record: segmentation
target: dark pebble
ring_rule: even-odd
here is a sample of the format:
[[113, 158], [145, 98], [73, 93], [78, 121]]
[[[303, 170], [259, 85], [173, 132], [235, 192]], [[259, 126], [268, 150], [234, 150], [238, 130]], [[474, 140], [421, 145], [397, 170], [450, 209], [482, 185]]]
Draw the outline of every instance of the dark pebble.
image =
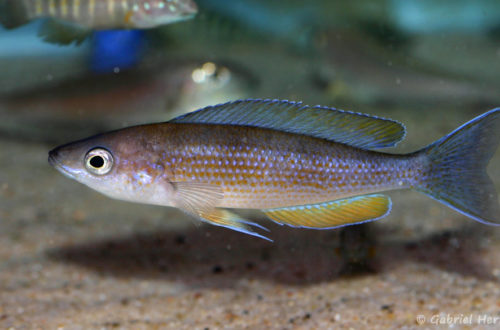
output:
[[179, 245], [185, 244], [186, 240], [186, 237], [182, 235], [179, 235], [175, 237], [175, 242], [178, 246]]
[[223, 272], [223, 270], [222, 266], [218, 265], [217, 265], [215, 266], [214, 266], [212, 271], [214, 274], [218, 274]]
[[392, 308], [393, 310], [393, 305], [382, 305], [381, 308], [381, 310], [387, 311], [387, 312], [391, 313], [393, 312]]

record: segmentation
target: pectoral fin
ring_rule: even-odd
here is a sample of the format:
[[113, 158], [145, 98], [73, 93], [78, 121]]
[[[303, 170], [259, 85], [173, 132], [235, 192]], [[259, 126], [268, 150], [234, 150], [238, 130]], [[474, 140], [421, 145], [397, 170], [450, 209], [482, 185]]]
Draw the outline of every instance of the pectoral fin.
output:
[[262, 210], [269, 218], [278, 223], [296, 227], [319, 229], [329, 229], [349, 225], [362, 223], [379, 219], [389, 214], [391, 209], [391, 201], [389, 197], [380, 194], [360, 196], [317, 204]]
[[267, 231], [267, 229], [255, 223], [248, 221], [233, 213], [227, 210], [216, 207], [223, 198], [223, 192], [220, 186], [202, 183], [177, 182], [172, 183], [175, 194], [175, 205], [182, 210], [193, 216], [211, 224], [224, 227], [271, 241], [271, 240], [254, 231], [251, 227], [256, 227]]
[[74, 24], [64, 22], [53, 19], [47, 19], [42, 25], [38, 31], [38, 35], [45, 41], [51, 43], [62, 45], [68, 45], [74, 42], [76, 45], [80, 45], [90, 34], [90, 30], [84, 27]]
[[174, 202], [177, 207], [196, 217], [200, 217], [200, 214], [212, 211], [219, 203], [223, 198], [224, 194], [220, 186], [203, 183], [183, 182], [171, 182], [175, 195], [175, 200]]

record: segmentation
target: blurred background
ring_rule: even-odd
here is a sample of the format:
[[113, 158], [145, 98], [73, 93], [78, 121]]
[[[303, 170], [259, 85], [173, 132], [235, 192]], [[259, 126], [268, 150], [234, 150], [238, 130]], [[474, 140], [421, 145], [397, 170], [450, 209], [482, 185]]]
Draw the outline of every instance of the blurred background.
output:
[[1, 123], [1, 133], [59, 142], [108, 129], [143, 122], [166, 120], [178, 114], [211, 104], [242, 98], [276, 98], [298, 100], [314, 104], [323, 104], [370, 113], [372, 108], [394, 109], [403, 108], [411, 112], [424, 112], [438, 108], [485, 110], [498, 104], [499, 67], [500, 11], [497, 1], [448, 1], [406, 0], [358, 1], [354, 4], [335, 1], [251, 1], [198, 0], [198, 15], [191, 19], [146, 30], [130, 30], [92, 31], [82, 44], [58, 45], [38, 37], [45, 19], [33, 19], [16, 29], [0, 32], [0, 111], [6, 120]]
[[[284, 228], [271, 224], [258, 214], [250, 214], [271, 230], [274, 245], [239, 233], [197, 224], [177, 210], [114, 201], [60, 175], [46, 163], [47, 153], [52, 147], [97, 133], [142, 123], [163, 121], [201, 107], [243, 98], [289, 99], [392, 118], [406, 124], [408, 136], [393, 152], [411, 152], [437, 139], [477, 115], [500, 105], [500, 2], [493, 0], [364, 0], [354, 1], [308, 0], [196, 0], [197, 14], [185, 19], [144, 29], [90, 28], [82, 41], [62, 44], [43, 37], [51, 17], [31, 18], [14, 28], [0, 28], [0, 327], [10, 326], [127, 328], [142, 327], [190, 328], [255, 327], [278, 328], [371, 325], [416, 326], [415, 315], [484, 313], [499, 317], [500, 291], [499, 229], [483, 226], [414, 192], [395, 193], [393, 214], [380, 222], [336, 231], [315, 231]], [[488, 171], [500, 191], [500, 162], [498, 151]], [[50, 11], [49, 1], [40, 0], [42, 10]], [[0, 16], [19, 14], [5, 10]]]

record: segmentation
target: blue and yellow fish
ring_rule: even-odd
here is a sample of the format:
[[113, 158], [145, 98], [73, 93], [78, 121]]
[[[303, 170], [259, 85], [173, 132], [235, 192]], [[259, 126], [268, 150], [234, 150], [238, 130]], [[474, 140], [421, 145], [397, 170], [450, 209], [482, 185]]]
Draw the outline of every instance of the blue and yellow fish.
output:
[[131, 127], [92, 137], [56, 148], [49, 153], [49, 162], [62, 173], [112, 198], [136, 202], [176, 207], [197, 218], [210, 223], [264, 238], [255, 228], [264, 228], [231, 212], [227, 208], [260, 209], [272, 220], [280, 224], [303, 228], [326, 229], [367, 222], [385, 217], [391, 211], [391, 199], [380, 192], [401, 189], [415, 189], [477, 221], [490, 225], [500, 225], [500, 208], [495, 187], [486, 172], [486, 167], [500, 141], [500, 108], [489, 111], [421, 150], [408, 154], [392, 154], [373, 150], [394, 146], [405, 137], [405, 127], [396, 121], [318, 106], [313, 107], [293, 102], [273, 100], [243, 100], [205, 108], [176, 118], [168, 122]]

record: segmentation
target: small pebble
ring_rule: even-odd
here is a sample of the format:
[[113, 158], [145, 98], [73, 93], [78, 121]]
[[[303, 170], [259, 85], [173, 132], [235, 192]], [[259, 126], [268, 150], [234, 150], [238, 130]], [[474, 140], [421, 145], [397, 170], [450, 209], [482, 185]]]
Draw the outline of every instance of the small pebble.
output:
[[214, 265], [212, 272], [215, 274], [219, 274], [223, 272], [223, 270], [222, 266], [218, 265], [216, 265], [215, 267]]
[[185, 244], [186, 240], [186, 237], [182, 235], [179, 235], [175, 237], [175, 242], [178, 246], [179, 245]]

